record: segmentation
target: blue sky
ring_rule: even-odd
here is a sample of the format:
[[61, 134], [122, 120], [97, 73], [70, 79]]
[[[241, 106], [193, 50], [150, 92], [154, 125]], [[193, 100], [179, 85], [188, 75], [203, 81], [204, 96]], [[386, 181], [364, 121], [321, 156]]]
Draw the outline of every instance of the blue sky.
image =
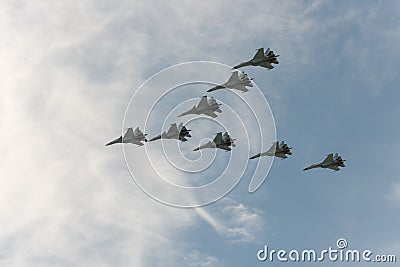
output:
[[[399, 209], [400, 199], [399, 158], [396, 153], [399, 149], [398, 98], [399, 40], [399, 3], [395, 1], [262, 1], [206, 1], [196, 2], [94, 1], [5, 1], [0, 4], [1, 32], [1, 73], [0, 128], [2, 156], [0, 186], [0, 266], [225, 266], [282, 266], [278, 263], [259, 262], [255, 254], [267, 244], [274, 249], [324, 249], [335, 246], [337, 238], [346, 238], [351, 249], [371, 249], [377, 254], [400, 254]], [[124, 162], [121, 146], [104, 147], [105, 143], [119, 135], [125, 110], [136, 89], [153, 74], [175, 64], [196, 60], [214, 61], [231, 66], [252, 57], [258, 47], [269, 47], [279, 54], [280, 64], [273, 70], [251, 67], [244, 68], [267, 99], [275, 120], [277, 138], [293, 146], [293, 155], [285, 160], [275, 160], [266, 181], [256, 193], [249, 194], [247, 190], [256, 162], [252, 161], [240, 183], [224, 199], [206, 207], [195, 209], [180, 209], [163, 205], [146, 196], [131, 179]], [[300, 171], [307, 165], [321, 161], [325, 154], [339, 152], [347, 162], [347, 167], [338, 172], [318, 169], [306, 172]], [[230, 154], [219, 152], [210, 171], [217, 173], [225, 168]], [[161, 164], [162, 157], [156, 149], [155, 156], [163, 171], [173, 175], [175, 181], [186, 183], [191, 178], [184, 173], [176, 175]], [[134, 163], [141, 165], [145, 149], [131, 146], [126, 148]], [[141, 111], [158, 92], [153, 88], [144, 98], [142, 105], [132, 108]], [[195, 137], [180, 148], [186, 153], [196, 146], [201, 138]], [[143, 128], [144, 119], [130, 114], [127, 121]], [[200, 87], [178, 99], [184, 101], [206, 90]], [[210, 137], [218, 127], [198, 130], [198, 136]], [[250, 152], [238, 145], [235, 152], [258, 153], [252, 145]], [[211, 176], [198, 174], [195, 182], [209, 181]], [[346, 266], [342, 263], [322, 262], [321, 266]], [[251, 99], [257, 95], [255, 89], [242, 95]], [[148, 129], [149, 136], [158, 135], [160, 129]], [[161, 117], [152, 124], [162, 125], [166, 117]], [[215, 74], [211, 79], [224, 81], [229, 74], [221, 78]], [[223, 92], [215, 92], [215, 98], [224, 98]], [[292, 263], [293, 266], [309, 266], [309, 263]], [[370, 263], [369, 266], [396, 265]], [[150, 186], [154, 176], [148, 173]], [[232, 119], [225, 124], [232, 127]]]

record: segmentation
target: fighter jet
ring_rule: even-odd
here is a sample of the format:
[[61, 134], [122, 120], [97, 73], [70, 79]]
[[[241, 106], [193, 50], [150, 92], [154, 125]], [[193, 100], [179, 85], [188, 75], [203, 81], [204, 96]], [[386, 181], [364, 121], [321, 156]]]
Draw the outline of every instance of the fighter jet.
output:
[[265, 68], [272, 69], [275, 67], [270, 63], [279, 64], [279, 62], [276, 58], [280, 56], [279, 55], [275, 55], [273, 51], [268, 48], [266, 52], [264, 54], [264, 48], [259, 48], [256, 53], [254, 57], [250, 60], [245, 62], [243, 62], [232, 68], [236, 69], [247, 66], [260, 66]]
[[201, 149], [208, 148], [217, 148], [222, 149], [226, 151], [231, 151], [231, 146], [236, 148], [236, 144], [234, 144], [235, 139], [232, 139], [228, 133], [226, 131], [223, 136], [222, 133], [223, 132], [218, 132], [213, 140], [206, 143], [207, 144], [201, 145], [201, 146], [194, 149], [193, 150], [193, 151], [197, 151]]
[[128, 128], [124, 136], [122, 138], [122, 136], [106, 144], [106, 146], [112, 145], [118, 143], [131, 143], [141, 146], [143, 145], [142, 141], [148, 142], [146, 141], [148, 140], [144, 137], [148, 134], [143, 134], [143, 132], [137, 127], [133, 132], [133, 128], [131, 127], [129, 128]]
[[308, 170], [315, 168], [327, 168], [337, 171], [341, 169], [338, 167], [345, 167], [344, 160], [336, 153], [334, 156], [332, 152], [331, 154], [328, 154], [324, 161], [318, 164], [314, 164], [310, 166], [303, 169], [303, 171]]
[[163, 132], [162, 134], [155, 137], [149, 140], [149, 142], [160, 139], [176, 139], [184, 142], [188, 140], [187, 138], [190, 138], [191, 136], [189, 132], [191, 131], [186, 128], [186, 126], [184, 126], [182, 122], [178, 125], [178, 127], [176, 123], [171, 124], [171, 125], [168, 131], [167, 132]]
[[288, 147], [288, 145], [283, 142], [285, 141], [281, 141], [280, 145], [278, 141], [276, 141], [269, 149], [268, 151], [261, 153], [259, 153], [251, 157], [250, 158], [250, 159], [254, 159], [263, 156], [274, 156], [283, 159], [287, 158], [286, 154], [287, 155], [292, 155], [292, 152], [289, 150], [293, 148], [292, 147]]
[[239, 71], [234, 71], [231, 75], [227, 82], [223, 83], [225, 84], [218, 85], [208, 90], [207, 91], [207, 92], [211, 92], [220, 89], [236, 89], [245, 92], [249, 91], [247, 87], [245, 86], [252, 87], [253, 87], [252, 81], [251, 83], [252, 78], [250, 78], [243, 72], [242, 72], [239, 77], [238, 72]]
[[218, 116], [214, 113], [217, 112], [221, 113], [221, 111], [220, 106], [223, 105], [219, 103], [212, 97], [209, 99], [207, 99], [207, 96], [203, 96], [197, 106], [196, 105], [191, 109], [177, 116], [179, 117], [184, 116], [190, 114], [203, 114], [214, 118]]

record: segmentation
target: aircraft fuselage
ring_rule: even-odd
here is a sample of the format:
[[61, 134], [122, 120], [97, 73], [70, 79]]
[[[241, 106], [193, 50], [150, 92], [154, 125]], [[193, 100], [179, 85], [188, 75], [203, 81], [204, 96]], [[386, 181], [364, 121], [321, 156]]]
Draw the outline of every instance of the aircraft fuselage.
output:
[[264, 59], [251, 60], [249, 61], [251, 65], [256, 65], [256, 66], [260, 64], [265, 62], [270, 63], [274, 63], [276, 62], [276, 58], [262, 58]]
[[199, 112], [207, 111], [211, 110], [213, 112], [217, 110], [221, 104], [217, 103], [215, 104], [210, 106], [210, 105], [207, 107], [199, 108], [201, 107], [195, 107], [195, 111], [196, 110]]

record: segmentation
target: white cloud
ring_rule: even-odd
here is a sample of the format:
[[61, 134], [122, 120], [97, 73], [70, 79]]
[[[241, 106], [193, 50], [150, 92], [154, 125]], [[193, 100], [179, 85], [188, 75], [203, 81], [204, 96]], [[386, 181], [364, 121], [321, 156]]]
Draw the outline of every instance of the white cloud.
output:
[[[4, 31], [9, 42], [2, 43], [2, 56], [1, 69], [3, 73], [2, 84], [5, 107], [2, 111], [1, 149], [8, 152], [2, 155], [0, 183], [1, 187], [0, 202], [2, 209], [0, 237], [0, 265], [9, 266], [148, 266], [163, 262], [180, 253], [180, 247], [172, 246], [178, 229], [190, 222], [190, 215], [185, 211], [166, 207], [150, 199], [131, 182], [125, 167], [120, 149], [105, 148], [104, 143], [114, 136], [121, 124], [121, 112], [127, 101], [122, 98], [134, 77], [126, 58], [134, 54], [138, 56], [140, 48], [133, 52], [138, 46], [131, 43], [119, 46], [118, 42], [104, 38], [100, 43], [96, 41], [110, 19], [95, 12], [90, 12], [92, 5], [77, 6], [73, 4], [35, 3], [27, 2], [15, 7], [2, 5], [2, 17], [8, 24]], [[97, 65], [113, 72], [112, 78], [104, 80], [101, 74], [88, 75]], [[97, 52], [84, 47], [88, 45], [98, 47]], [[119, 73], [107, 67], [107, 63], [113, 65]], [[101, 79], [103, 83], [96, 82], [96, 78]]]
[[[171, 265], [179, 259], [185, 249], [178, 245], [182, 228], [196, 223], [195, 217], [189, 212], [164, 206], [147, 197], [130, 179], [119, 147], [103, 148], [105, 143], [118, 135], [124, 110], [135, 88], [150, 75], [164, 67], [176, 63], [195, 59], [220, 61], [230, 64], [237, 63], [254, 53], [253, 44], [266, 45], [286, 55], [279, 67], [296, 68], [313, 60], [313, 47], [305, 45], [305, 39], [313, 36], [321, 24], [304, 16], [303, 12], [313, 12], [322, 8], [319, 1], [314, 1], [308, 9], [297, 2], [228, 2], [200, 1], [194, 2], [178, 1], [173, 4], [121, 1], [117, 4], [109, 1], [54, 2], [43, 1], [3, 1], [0, 5], [0, 29], [3, 35], [0, 52], [0, 66], [2, 95], [0, 106], [0, 149], [4, 152], [0, 164], [0, 202], [2, 214], [0, 218], [0, 264], [8, 266], [144, 266]], [[226, 199], [215, 205], [197, 209], [197, 213], [229, 242], [252, 242], [258, 231], [264, 230], [262, 214], [259, 210], [244, 205], [239, 200]], [[222, 262], [217, 258], [194, 251], [188, 257], [199, 266], [221, 266]], [[275, 87], [274, 83], [266, 85], [266, 90]], [[133, 159], [139, 160], [142, 155], [138, 153]], [[281, 93], [268, 92], [277, 96]]]
[[400, 182], [395, 183], [393, 185], [393, 189], [392, 193], [391, 198], [397, 201], [400, 201]]
[[217, 257], [206, 254], [196, 250], [195, 250], [191, 252], [185, 257], [185, 261], [187, 262], [188, 266], [199, 267], [222, 267], [226, 266], [223, 261], [219, 260]]
[[200, 217], [211, 225], [215, 231], [219, 233], [224, 239], [230, 242], [253, 242], [259, 232], [265, 230], [265, 224], [262, 217], [262, 212], [255, 208], [248, 207], [241, 203], [231, 198], [227, 197], [212, 206], [195, 209]]
[[[246, 9], [246, 5], [227, 5], [223, 2], [202, 2], [167, 5], [158, 2], [158, 7], [170, 12], [160, 12], [142, 3], [129, 1], [112, 4], [106, 1], [85, 1], [78, 3], [61, 3], [42, 1], [20, 1], [1, 4], [2, 31], [4, 36], [1, 48], [2, 93], [0, 148], [7, 152], [1, 160], [0, 201], [2, 209], [0, 238], [2, 263], [15, 266], [38, 264], [45, 266], [57, 265], [62, 266], [145, 266], [164, 261], [171, 255], [179, 256], [181, 248], [170, 244], [179, 239], [179, 229], [194, 222], [189, 212], [168, 208], [148, 198], [130, 180], [119, 148], [104, 148], [103, 144], [118, 134], [124, 108], [133, 91], [156, 67], [193, 59], [228, 59], [232, 51], [228, 49], [221, 54], [209, 47], [225, 46], [232, 41], [247, 43], [248, 36], [241, 34], [251, 26], [250, 38], [254, 38], [263, 26], [256, 23], [261, 19], [253, 16], [249, 21], [233, 26], [236, 17]], [[223, 206], [223, 218], [219, 218], [213, 226], [230, 241], [247, 241], [253, 238], [253, 227], [261, 221], [254, 211], [235, 202]], [[220, 16], [222, 9], [229, 9], [228, 16]], [[217, 263], [212, 258], [206, 258], [205, 264]], [[216, 18], [218, 23], [209, 24], [205, 22]], [[229, 226], [221, 226], [220, 219]], [[238, 55], [230, 63], [236, 63]], [[153, 250], [159, 251], [155, 258]]]

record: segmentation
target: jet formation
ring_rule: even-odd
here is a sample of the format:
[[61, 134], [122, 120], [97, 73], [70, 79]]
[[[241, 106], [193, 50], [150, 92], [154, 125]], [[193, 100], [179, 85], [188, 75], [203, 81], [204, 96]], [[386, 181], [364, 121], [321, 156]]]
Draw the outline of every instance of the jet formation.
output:
[[208, 142], [194, 149], [193, 150], [193, 151], [197, 151], [201, 149], [210, 148], [217, 148], [222, 149], [226, 151], [231, 151], [231, 147], [236, 147], [236, 145], [234, 143], [235, 139], [232, 139], [228, 133], [226, 131], [223, 136], [222, 133], [223, 132], [218, 132], [212, 141], [208, 141]]
[[[249, 91], [249, 88], [253, 87], [252, 80], [243, 70], [240, 74], [237, 69], [248, 66], [258, 66], [270, 69], [274, 68], [273, 64], [279, 64], [278, 59], [279, 55], [275, 55], [273, 51], [268, 48], [264, 53], [264, 48], [259, 48], [253, 58], [248, 61], [240, 63], [232, 68], [234, 70], [229, 78], [225, 83], [217, 85], [207, 90], [207, 92], [211, 92], [222, 89], [234, 89], [243, 92]], [[132, 127], [128, 128], [124, 135], [106, 144], [108, 146], [118, 143], [131, 143], [139, 146], [143, 146], [145, 142], [150, 142], [161, 139], [176, 139], [185, 143], [191, 137], [190, 130], [181, 122], [177, 127], [176, 123], [171, 124], [168, 130], [149, 140], [146, 139], [146, 135], [137, 127], [134, 131]], [[222, 104], [217, 102], [213, 97], [208, 98], [205, 94], [201, 98], [198, 104], [193, 106], [192, 108], [177, 116], [180, 117], [192, 114], [197, 115], [205, 115], [214, 118], [218, 117], [216, 113], [222, 113], [220, 107]], [[234, 141], [228, 133], [218, 132], [212, 141], [210, 141], [192, 150], [195, 151], [208, 148], [221, 149], [226, 151], [231, 151], [232, 147], [236, 147]], [[276, 157], [283, 159], [289, 158], [287, 155], [292, 155], [291, 148], [283, 141], [275, 141], [273, 145], [265, 152], [261, 152], [249, 158], [254, 159], [265, 156]], [[331, 153], [320, 163], [311, 165], [303, 169], [304, 171], [316, 168], [328, 168], [337, 171], [341, 169], [338, 167], [345, 167], [344, 160], [336, 153]]]
[[198, 104], [194, 106], [189, 110], [177, 116], [180, 117], [191, 114], [196, 114], [198, 115], [203, 114], [211, 117], [214, 118], [218, 117], [216, 113], [214, 112], [222, 113], [222, 110], [220, 109], [221, 103], [219, 103], [212, 97], [208, 100], [207, 96], [203, 96]]
[[267, 156], [278, 157], [282, 159], [284, 159], [288, 157], [285, 155], [292, 155], [291, 149], [293, 148], [288, 146], [283, 140], [279, 145], [279, 142], [277, 140], [266, 152], [260, 153], [257, 154], [251, 157], [250, 158], [250, 159], [254, 159], [263, 156]]
[[310, 165], [310, 166], [303, 169], [303, 171], [304, 171], [316, 168], [327, 168], [337, 171], [341, 169], [338, 167], [345, 167], [344, 161], [336, 152], [334, 156], [332, 152], [331, 154], [328, 154], [327, 156], [321, 163], [317, 164]]

